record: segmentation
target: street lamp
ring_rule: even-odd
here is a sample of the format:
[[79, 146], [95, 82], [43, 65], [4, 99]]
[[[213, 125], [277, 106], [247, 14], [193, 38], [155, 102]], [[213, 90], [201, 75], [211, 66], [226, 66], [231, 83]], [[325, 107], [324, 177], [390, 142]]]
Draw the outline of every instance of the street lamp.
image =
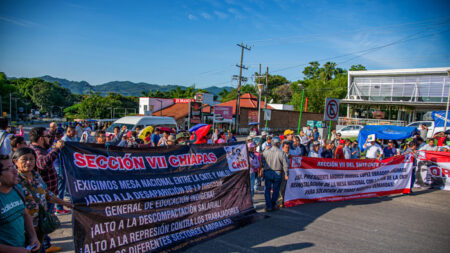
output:
[[301, 126], [301, 120], [303, 108], [304, 94], [305, 89], [303, 85], [302, 84], [298, 84], [299, 86], [302, 90], [301, 107], [299, 115], [298, 127], [297, 131], [297, 135], [299, 135], [300, 130]]

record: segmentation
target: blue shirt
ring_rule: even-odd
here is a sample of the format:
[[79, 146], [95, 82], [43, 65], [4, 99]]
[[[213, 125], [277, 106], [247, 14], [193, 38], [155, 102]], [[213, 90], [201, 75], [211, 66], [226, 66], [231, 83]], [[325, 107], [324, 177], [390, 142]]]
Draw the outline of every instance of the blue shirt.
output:
[[159, 141], [161, 137], [158, 135], [154, 133], [151, 135], [151, 141], [153, 146], [157, 146]]
[[388, 147], [385, 147], [383, 151], [384, 153], [384, 157], [387, 158], [391, 157], [395, 155], [396, 155], [397, 151], [396, 153], [396, 149], [394, 146], [392, 149], [387, 146]]
[[[358, 147], [352, 147], [351, 150], [352, 156], [351, 154], [351, 159], [359, 159], [360, 157], [360, 151]], [[353, 154], [356, 150], [357, 152], [354, 154]]]
[[[25, 247], [24, 219], [25, 206], [21, 198], [17, 192], [13, 188], [8, 194], [0, 193], [0, 244], [12, 246], [17, 247]], [[16, 187], [19, 191], [20, 191], [20, 187]]]

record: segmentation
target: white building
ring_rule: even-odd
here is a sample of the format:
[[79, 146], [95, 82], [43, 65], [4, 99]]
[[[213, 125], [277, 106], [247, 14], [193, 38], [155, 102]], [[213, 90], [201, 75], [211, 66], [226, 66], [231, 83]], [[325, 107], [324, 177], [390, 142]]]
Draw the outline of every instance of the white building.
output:
[[445, 67], [441, 68], [402, 69], [386, 70], [360, 71], [348, 71], [348, 92], [346, 98], [341, 101], [342, 106], [347, 106], [347, 117], [339, 120], [344, 121], [353, 121], [350, 123], [360, 123], [365, 120], [371, 120], [376, 119], [379, 124], [389, 124], [404, 125], [412, 121], [422, 120], [424, 114], [430, 111], [439, 110], [445, 110], [450, 83], [449, 73], [450, 67]]

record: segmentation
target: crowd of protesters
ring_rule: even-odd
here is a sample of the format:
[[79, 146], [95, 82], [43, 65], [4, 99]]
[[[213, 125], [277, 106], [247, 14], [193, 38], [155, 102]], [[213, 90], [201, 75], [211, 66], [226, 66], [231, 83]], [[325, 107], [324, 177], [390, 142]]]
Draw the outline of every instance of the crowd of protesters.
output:
[[[233, 132], [216, 129], [200, 136], [193, 132], [178, 132], [174, 129], [160, 127], [140, 129], [139, 127], [130, 130], [125, 126], [115, 128], [113, 133], [106, 133], [106, 126], [88, 122], [58, 124], [54, 122], [49, 124], [49, 128], [41, 127], [32, 128], [29, 133], [29, 144], [25, 139], [25, 134], [22, 125], [18, 129], [8, 126], [8, 120], [0, 117], [0, 235], [0, 252], [57, 252], [62, 249], [51, 244], [51, 238], [40, 231], [39, 215], [40, 209], [59, 215], [70, 214], [73, 206], [70, 201], [64, 200], [66, 196], [65, 174], [60, 157], [60, 151], [67, 142], [79, 142], [131, 148], [146, 148], [178, 145], [234, 143], [238, 140]], [[369, 140], [364, 143], [365, 154], [358, 148], [358, 142], [343, 138], [334, 130], [328, 139], [324, 140], [316, 127], [308, 127], [297, 135], [287, 128], [281, 136], [269, 135], [265, 130], [260, 133], [256, 128], [251, 131], [247, 141], [250, 169], [250, 185], [252, 197], [264, 181], [264, 193], [267, 212], [283, 207], [283, 193], [288, 177], [289, 159], [293, 156], [305, 156], [318, 158], [343, 159], [380, 159], [408, 153], [416, 154], [417, 150], [449, 151], [446, 135], [440, 135], [425, 142], [423, 138], [427, 134], [424, 129], [409, 142], [403, 141], [399, 143], [393, 140], [387, 140], [386, 145], [376, 140]]]

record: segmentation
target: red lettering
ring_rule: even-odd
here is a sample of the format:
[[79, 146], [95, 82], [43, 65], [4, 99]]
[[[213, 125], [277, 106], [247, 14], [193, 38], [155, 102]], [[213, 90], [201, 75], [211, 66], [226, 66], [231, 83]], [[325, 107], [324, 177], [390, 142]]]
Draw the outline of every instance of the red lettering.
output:
[[208, 157], [208, 154], [203, 154], [203, 159], [205, 164], [211, 163], [210, 162], [210, 161]]
[[144, 161], [142, 157], [133, 157], [132, 160], [133, 158], [133, 162], [135, 166], [135, 169], [145, 169]]
[[90, 168], [95, 168], [93, 169], [97, 168], [95, 161], [94, 161], [96, 157], [95, 155], [85, 155], [86, 160], [87, 164], [87, 167]]
[[98, 156], [96, 160], [97, 167], [101, 169], [106, 169], [107, 167], [107, 158], [103, 156]]
[[169, 158], [169, 162], [172, 167], [177, 167], [179, 166], [179, 162], [176, 156], [171, 155]]
[[199, 154], [197, 154], [196, 157], [198, 164], [202, 164], [203, 162], [203, 155]]
[[180, 164], [179, 166], [184, 166], [188, 165], [186, 163], [186, 155], [180, 155], [178, 156]]
[[75, 165], [81, 168], [87, 167], [86, 166], [86, 162], [83, 155], [79, 153], [74, 153]]
[[109, 157], [108, 160], [108, 165], [111, 170], [117, 170], [117, 169], [119, 165], [116, 158], [114, 157]]
[[197, 159], [196, 156], [197, 158], [196, 154], [192, 154], [191, 157], [192, 166], [193, 165], [197, 165], [198, 163]]
[[443, 177], [449, 177], [450, 175], [450, 170], [449, 169], [441, 168], [442, 176]]
[[158, 157], [146, 157], [146, 159], [151, 167], [152, 169], [156, 169], [156, 158]]
[[209, 157], [211, 161], [211, 163], [215, 163], [217, 160], [217, 159], [214, 153], [209, 153]]

